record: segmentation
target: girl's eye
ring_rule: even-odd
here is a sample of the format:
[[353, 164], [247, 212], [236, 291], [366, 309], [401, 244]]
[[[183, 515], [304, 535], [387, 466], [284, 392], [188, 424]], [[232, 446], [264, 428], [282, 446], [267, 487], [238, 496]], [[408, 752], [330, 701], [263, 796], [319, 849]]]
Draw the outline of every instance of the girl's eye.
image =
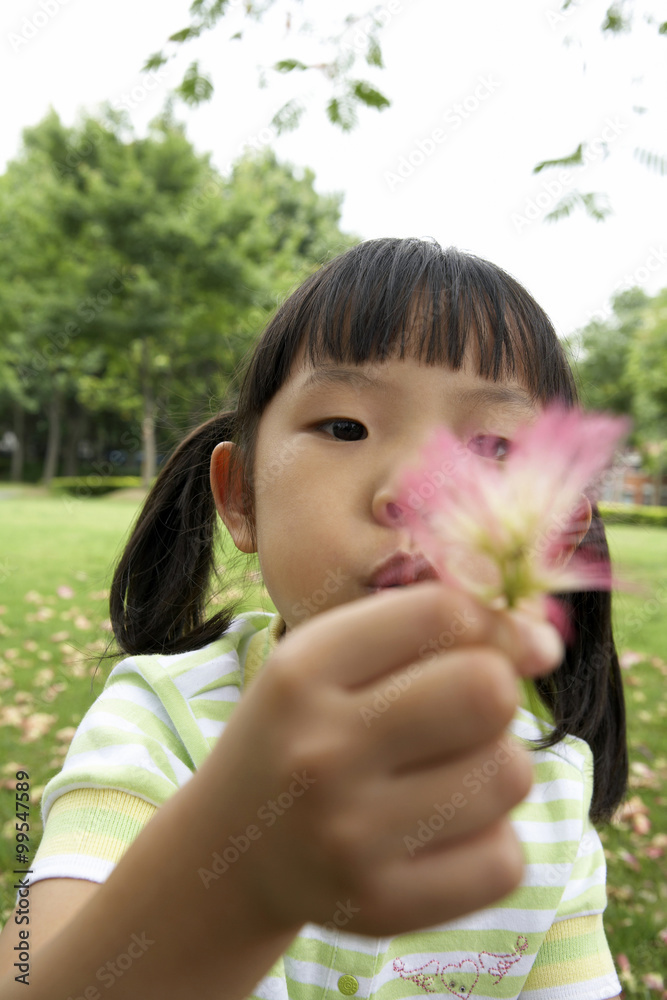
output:
[[368, 436], [366, 429], [361, 423], [353, 420], [343, 419], [334, 419], [318, 425], [318, 431], [331, 426], [334, 438], [338, 440], [349, 441], [356, 441]]
[[511, 448], [511, 442], [507, 439], [503, 437], [494, 435], [475, 435], [467, 444], [468, 449], [481, 457], [494, 460], [502, 460], [506, 458]]

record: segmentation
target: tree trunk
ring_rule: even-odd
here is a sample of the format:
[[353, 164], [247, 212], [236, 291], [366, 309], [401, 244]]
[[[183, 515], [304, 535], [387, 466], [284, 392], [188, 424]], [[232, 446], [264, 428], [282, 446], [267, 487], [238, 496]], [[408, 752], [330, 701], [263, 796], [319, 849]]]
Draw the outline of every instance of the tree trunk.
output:
[[68, 432], [68, 436], [64, 454], [64, 475], [70, 477], [75, 477], [78, 472], [78, 448], [84, 432], [86, 415], [83, 409], [75, 404], [76, 408], [74, 414], [70, 416], [67, 422]]
[[61, 437], [62, 399], [61, 392], [54, 388], [50, 402], [48, 416], [48, 433], [47, 446], [42, 478], [45, 485], [48, 485], [56, 474], [60, 455]]
[[156, 406], [150, 368], [150, 346], [149, 339], [145, 338], [142, 342], [142, 387], [143, 405], [142, 428], [142, 464], [141, 473], [143, 486], [149, 489], [151, 482], [157, 473], [157, 458], [155, 434], [155, 424]]
[[13, 404], [14, 418], [14, 433], [16, 437], [16, 446], [11, 458], [10, 479], [13, 483], [22, 481], [25, 455], [25, 411], [20, 403], [17, 399]]
[[653, 482], [654, 499], [653, 501], [655, 506], [660, 506], [661, 502], [661, 496], [662, 490], [661, 490], [663, 474], [663, 465], [661, 455], [658, 460]]

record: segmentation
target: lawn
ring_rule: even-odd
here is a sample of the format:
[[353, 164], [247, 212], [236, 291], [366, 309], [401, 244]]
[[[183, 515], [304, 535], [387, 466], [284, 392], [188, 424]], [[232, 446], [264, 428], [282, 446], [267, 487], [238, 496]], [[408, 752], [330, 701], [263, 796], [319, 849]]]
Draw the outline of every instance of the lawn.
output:
[[[12, 871], [15, 859], [14, 790], [17, 768], [28, 771], [31, 785], [30, 848], [34, 852], [41, 834], [38, 803], [44, 785], [59, 769], [77, 723], [100, 691], [111, 668], [110, 661], [98, 662], [110, 638], [107, 602], [111, 569], [138, 508], [136, 499], [119, 496], [82, 500], [56, 499], [34, 495], [13, 498], [4, 492], [0, 499], [0, 824], [3, 833], [0, 853], [0, 927], [13, 909]], [[631, 787], [622, 814], [601, 832], [608, 860], [609, 904], [604, 918], [628, 999], [660, 997], [667, 982], [667, 596], [667, 529], [615, 526], [608, 533], [617, 572], [627, 589], [615, 596], [615, 623], [628, 705], [631, 754]], [[239, 564], [226, 592], [242, 599], [241, 608], [273, 608], [259, 578], [256, 561]], [[219, 563], [236, 566], [231, 546], [222, 545]]]

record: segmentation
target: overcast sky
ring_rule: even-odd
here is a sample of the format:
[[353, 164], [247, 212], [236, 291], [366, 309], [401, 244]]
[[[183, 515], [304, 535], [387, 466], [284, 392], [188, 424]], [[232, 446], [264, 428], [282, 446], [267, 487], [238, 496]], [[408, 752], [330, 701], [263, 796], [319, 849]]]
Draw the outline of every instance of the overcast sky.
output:
[[[318, 191], [344, 193], [342, 227], [364, 238], [386, 235], [430, 236], [490, 258], [518, 277], [548, 311], [560, 333], [567, 334], [607, 307], [612, 292], [633, 281], [652, 293], [667, 285], [667, 178], [640, 166], [633, 151], [641, 147], [667, 156], [665, 120], [667, 85], [667, 39], [638, 19], [635, 31], [622, 37], [602, 37], [599, 30], [608, 0], [573, 0], [566, 17], [559, 16], [560, 0], [384, 0], [377, 6], [387, 23], [381, 36], [386, 69], [363, 71], [393, 102], [384, 112], [363, 111], [358, 129], [346, 136], [327, 122], [322, 111], [327, 91], [322, 73], [268, 75], [269, 87], [259, 89], [257, 65], [296, 55], [313, 62], [313, 42], [286, 27], [286, 10], [293, 8], [292, 26], [310, 11], [317, 23], [349, 10], [362, 12], [370, 7], [361, 0], [304, 0], [303, 4], [281, 0], [261, 25], [245, 27], [240, 1], [218, 28], [189, 45], [155, 76], [140, 73], [146, 57], [162, 47], [168, 35], [188, 24], [188, 0], [94, 0], [6, 0], [0, 12], [0, 81], [4, 95], [0, 141], [0, 167], [19, 152], [22, 128], [37, 123], [52, 105], [68, 126], [84, 108], [93, 113], [103, 100], [128, 107], [138, 135], [160, 108], [188, 62], [196, 57], [212, 75], [216, 91], [211, 103], [193, 111], [179, 101], [175, 109], [196, 149], [211, 151], [214, 164], [224, 171], [246, 146], [270, 141], [280, 158], [314, 169]], [[557, 224], [542, 221], [562, 193], [575, 187], [608, 194], [615, 213], [599, 224], [578, 212]], [[296, 133], [274, 139], [268, 126], [274, 111], [302, 85], [312, 108]], [[582, 140], [591, 144], [589, 163], [575, 171], [549, 170], [533, 175], [535, 163], [573, 152]], [[350, 32], [350, 45], [363, 47], [363, 20]], [[228, 41], [232, 33], [244, 27], [242, 41]], [[640, 11], [661, 5], [635, 0]]]

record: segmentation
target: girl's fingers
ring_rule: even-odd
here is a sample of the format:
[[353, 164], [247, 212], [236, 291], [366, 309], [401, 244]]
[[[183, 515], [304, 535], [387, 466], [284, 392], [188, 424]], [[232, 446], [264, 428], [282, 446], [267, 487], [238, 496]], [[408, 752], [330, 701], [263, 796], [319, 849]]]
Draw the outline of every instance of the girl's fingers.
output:
[[545, 673], [557, 666], [563, 655], [562, 643], [552, 626], [528, 619], [521, 621], [508, 614], [486, 609], [464, 592], [452, 589], [439, 582], [428, 581], [401, 588], [387, 590], [355, 602], [334, 608], [294, 629], [273, 652], [272, 659], [278, 659], [283, 671], [297, 670], [302, 684], [313, 678], [324, 678], [343, 687], [355, 687], [374, 684], [377, 678], [410, 665], [422, 663], [438, 653], [457, 647], [488, 645], [495, 646], [507, 655], [521, 674], [533, 676]]
[[370, 850], [388, 857], [400, 856], [404, 851], [407, 858], [461, 839], [466, 839], [495, 824], [512, 809], [525, 799], [532, 785], [533, 774], [528, 753], [507, 733], [503, 738], [486, 745], [476, 753], [438, 767], [392, 777], [373, 804], [373, 820], [381, 829]]
[[475, 836], [451, 845], [442, 850], [427, 849], [411, 858], [400, 859], [381, 867], [381, 876], [363, 897], [350, 901], [359, 909], [348, 927], [351, 932], [383, 936], [404, 934], [418, 927], [431, 927], [489, 906], [509, 894], [520, 882], [523, 872], [523, 853], [509, 820], [504, 819]]
[[367, 729], [372, 736], [376, 751], [370, 763], [390, 771], [411, 771], [462, 755], [500, 735], [512, 719], [518, 705], [518, 686], [513, 665], [505, 655], [487, 647], [473, 647], [452, 652], [444, 656], [435, 656], [428, 662], [379, 680], [372, 694], [366, 689], [356, 695], [360, 728]]

